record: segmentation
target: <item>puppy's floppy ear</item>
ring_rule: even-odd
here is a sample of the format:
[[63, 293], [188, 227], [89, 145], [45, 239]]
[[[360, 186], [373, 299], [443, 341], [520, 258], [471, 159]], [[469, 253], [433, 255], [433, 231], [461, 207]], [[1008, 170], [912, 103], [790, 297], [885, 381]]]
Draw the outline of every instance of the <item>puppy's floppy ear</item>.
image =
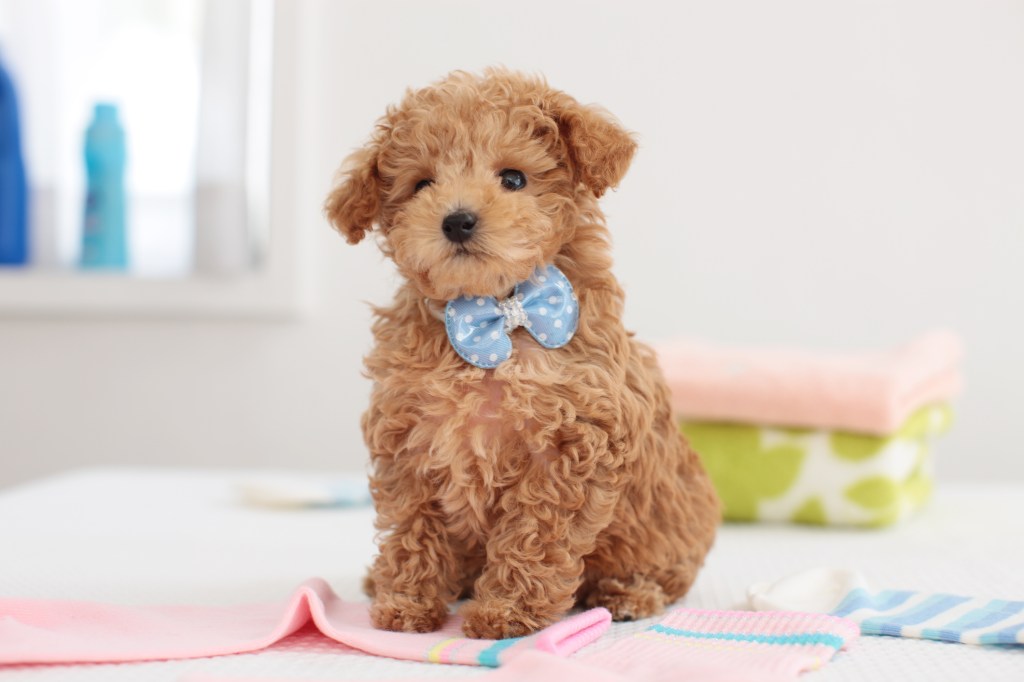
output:
[[382, 184], [377, 166], [378, 156], [378, 146], [372, 145], [355, 152], [346, 159], [339, 172], [337, 182], [325, 201], [324, 212], [330, 223], [352, 244], [358, 243], [373, 226], [380, 213]]
[[561, 92], [555, 92], [546, 102], [548, 110], [558, 123], [560, 133], [566, 144], [570, 162], [576, 181], [585, 184], [599, 198], [607, 189], [616, 187], [626, 173], [637, 147], [635, 140], [609, 113], [597, 106], [585, 106]]

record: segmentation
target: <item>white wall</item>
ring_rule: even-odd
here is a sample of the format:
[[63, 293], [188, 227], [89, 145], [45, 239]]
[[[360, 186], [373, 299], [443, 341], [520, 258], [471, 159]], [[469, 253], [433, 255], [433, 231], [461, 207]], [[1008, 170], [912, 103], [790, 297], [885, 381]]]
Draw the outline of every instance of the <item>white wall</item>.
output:
[[1007, 1], [739, 2], [335, 2], [306, 0], [283, 13], [280, 106], [296, 147], [294, 167], [278, 168], [273, 230], [296, 230], [305, 242], [301, 272], [310, 289], [310, 313], [297, 323], [0, 319], [0, 485], [71, 466], [112, 463], [362, 468], [365, 455], [356, 423], [369, 390], [358, 369], [369, 340], [366, 301], [386, 301], [395, 277], [370, 243], [351, 248], [329, 231], [318, 212], [335, 165], [368, 134], [374, 119], [410, 85], [423, 85], [453, 69], [499, 64], [546, 73], [551, 83], [586, 101], [602, 102], [642, 137], [642, 149], [620, 190], [605, 201], [616, 243], [617, 271], [628, 291], [628, 323], [647, 338], [684, 332], [724, 341], [855, 348], [893, 344], [937, 323], [957, 328], [968, 342], [968, 390], [959, 403], [960, 421], [938, 450], [943, 478], [1024, 478], [1024, 460], [1016, 449], [1024, 404], [1024, 322], [1024, 3]]

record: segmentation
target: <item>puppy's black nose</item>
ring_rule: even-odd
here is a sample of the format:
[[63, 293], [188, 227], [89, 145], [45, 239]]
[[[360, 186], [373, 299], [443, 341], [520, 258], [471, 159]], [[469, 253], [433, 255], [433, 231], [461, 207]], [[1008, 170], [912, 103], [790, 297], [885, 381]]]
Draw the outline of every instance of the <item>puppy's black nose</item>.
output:
[[442, 222], [442, 230], [446, 238], [454, 243], [461, 243], [469, 239], [473, 234], [477, 221], [477, 216], [473, 213], [464, 210], [460, 210], [447, 215]]

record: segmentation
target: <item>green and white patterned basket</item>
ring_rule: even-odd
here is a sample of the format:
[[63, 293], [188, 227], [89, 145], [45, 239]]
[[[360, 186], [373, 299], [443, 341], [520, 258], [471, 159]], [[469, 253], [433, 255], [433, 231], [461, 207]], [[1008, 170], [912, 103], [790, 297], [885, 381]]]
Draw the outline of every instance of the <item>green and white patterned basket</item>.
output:
[[948, 429], [953, 417], [948, 404], [928, 406], [917, 411], [891, 436], [877, 436], [840, 432], [723, 423], [683, 422], [680, 427], [702, 459], [723, 503], [725, 520], [740, 521], [784, 521], [820, 525], [887, 526], [908, 517], [928, 500], [932, 491], [933, 475], [929, 447], [933, 438]]

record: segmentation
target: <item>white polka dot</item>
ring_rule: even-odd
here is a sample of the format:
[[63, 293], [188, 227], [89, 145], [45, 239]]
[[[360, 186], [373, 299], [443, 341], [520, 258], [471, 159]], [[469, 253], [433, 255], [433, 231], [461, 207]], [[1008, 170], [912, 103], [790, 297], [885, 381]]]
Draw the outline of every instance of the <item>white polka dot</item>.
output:
[[476, 354], [472, 354], [470, 358], [472, 362], [476, 363], [477, 362], [479, 361], [479, 356]]
[[490, 354], [489, 358], [491, 362], [495, 362], [497, 359], [497, 354], [493, 353], [491, 354]]
[[524, 324], [524, 325], [527, 329], [531, 329], [532, 327], [532, 322], [529, 320], [527, 320]]
[[544, 333], [540, 333], [538, 336], [541, 341], [546, 341], [547, 339], [547, 335]]
[[473, 339], [474, 343], [478, 343], [480, 342], [482, 337], [480, 336], [474, 336]]
[[498, 331], [493, 331], [490, 336], [492, 340], [496, 340], [498, 339], [500, 335]]
[[573, 311], [573, 307], [571, 306], [567, 306], [566, 311], [566, 312], [571, 314]]
[[450, 317], [454, 317], [456, 314], [454, 307], [449, 307], [447, 312]]
[[479, 306], [483, 306], [485, 302], [486, 301], [482, 298], [477, 298], [476, 303]]
[[562, 322], [560, 319], [556, 319], [554, 322], [554, 326], [557, 328], [561, 328], [563, 325], [562, 326]]
[[480, 323], [480, 327], [483, 328], [485, 328], [489, 326], [490, 322], [485, 320]]
[[467, 323], [471, 323], [473, 320], [473, 316], [471, 315], [467, 315], [464, 317], [464, 321]]
[[519, 293], [518, 295], [517, 293], [517, 298], [519, 301], [523, 301], [525, 296], [525, 294], [523, 293]]
[[505, 356], [505, 357], [507, 360], [510, 356], [512, 351], [511, 352], [511, 348], [510, 348], [506, 351]]
[[541, 275], [538, 277], [538, 281], [542, 283], [546, 282], [547, 281], [547, 277], [543, 275]]
[[538, 313], [541, 315], [547, 315], [547, 308], [543, 307], [542, 307], [538, 309]]
[[574, 334], [574, 332], [569, 332], [567, 335], [567, 340], [571, 340], [573, 338]]
[[553, 305], [557, 303], [558, 301], [558, 297], [553, 295], [548, 298], [548, 303]]
[[472, 296], [469, 294], [465, 294], [464, 296], [464, 300], [468, 301], [471, 300]]

